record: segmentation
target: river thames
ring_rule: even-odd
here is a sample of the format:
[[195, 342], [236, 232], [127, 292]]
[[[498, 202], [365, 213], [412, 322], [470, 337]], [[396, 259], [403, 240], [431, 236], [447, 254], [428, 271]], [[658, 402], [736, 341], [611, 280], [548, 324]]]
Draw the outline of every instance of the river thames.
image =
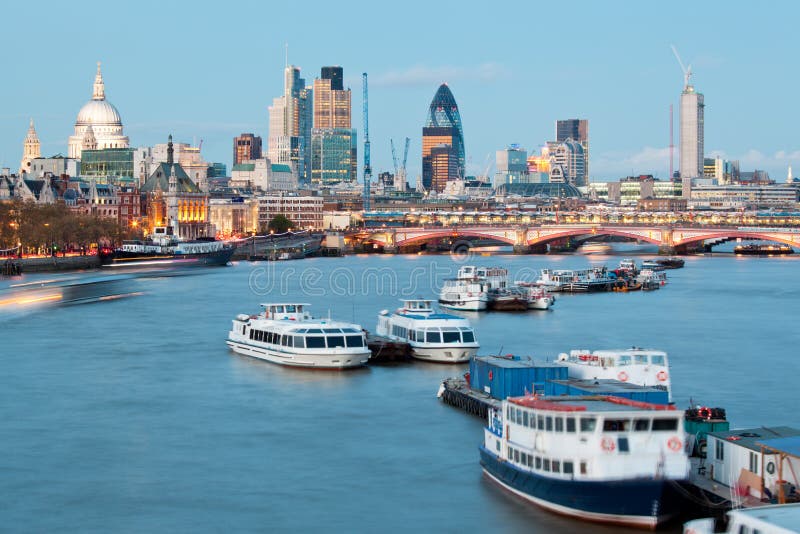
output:
[[[47, 308], [1, 316], [3, 378], [0, 390], [0, 461], [3, 528], [18, 531], [300, 531], [575, 532], [617, 532], [545, 513], [501, 491], [481, 475], [477, 446], [482, 440], [482, 421], [443, 404], [435, 397], [441, 379], [464, 373], [468, 367], [411, 362], [338, 372], [289, 369], [230, 353], [224, 342], [234, 315], [258, 312], [260, 302], [309, 302], [314, 315], [353, 321], [374, 332], [379, 310], [397, 308], [400, 297], [436, 298], [436, 287], [462, 265], [449, 256], [352, 256], [257, 264], [242, 262], [190, 276], [144, 278], [131, 281], [138, 296], [85, 305]], [[483, 354], [511, 353], [549, 360], [573, 348], [597, 349], [639, 346], [666, 350], [670, 355], [675, 402], [681, 409], [693, 402], [726, 408], [733, 427], [786, 425], [800, 427], [797, 393], [800, 293], [799, 258], [714, 257], [686, 257], [686, 268], [668, 271], [669, 284], [659, 291], [560, 296], [552, 311], [471, 315]], [[615, 267], [622, 257], [566, 256], [475, 256], [470, 264], [507, 266], [515, 279], [530, 278], [541, 268], [582, 268], [592, 263]], [[20, 279], [0, 280], [4, 288]]]

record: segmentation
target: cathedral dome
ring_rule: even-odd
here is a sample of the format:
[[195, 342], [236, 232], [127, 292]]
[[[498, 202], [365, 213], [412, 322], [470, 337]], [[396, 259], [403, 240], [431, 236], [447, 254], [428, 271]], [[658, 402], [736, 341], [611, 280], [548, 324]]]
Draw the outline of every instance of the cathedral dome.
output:
[[81, 108], [77, 116], [76, 125], [110, 125], [121, 126], [121, 119], [117, 110], [112, 104], [105, 100], [91, 100]]

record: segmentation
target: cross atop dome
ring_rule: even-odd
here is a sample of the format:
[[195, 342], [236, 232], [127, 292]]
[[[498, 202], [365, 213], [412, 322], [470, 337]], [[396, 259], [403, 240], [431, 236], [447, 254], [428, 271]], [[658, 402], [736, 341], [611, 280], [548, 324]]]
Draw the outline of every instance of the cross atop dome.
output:
[[98, 60], [97, 67], [97, 71], [94, 84], [93, 95], [93, 100], [105, 100], [104, 84], [101, 71], [101, 64]]

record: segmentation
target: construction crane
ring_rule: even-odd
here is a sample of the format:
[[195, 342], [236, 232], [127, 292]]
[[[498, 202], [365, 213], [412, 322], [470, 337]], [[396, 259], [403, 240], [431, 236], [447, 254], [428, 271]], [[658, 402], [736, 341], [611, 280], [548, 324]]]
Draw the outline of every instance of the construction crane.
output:
[[671, 45], [672, 50], [681, 68], [684, 75], [684, 79], [685, 83], [684, 87], [688, 88], [690, 84], [690, 78], [692, 74], [691, 68], [691, 64], [687, 67], [685, 67], [681, 59], [675, 46]]
[[395, 146], [393, 142], [393, 139], [390, 139], [390, 141], [394, 171], [395, 176], [397, 176], [398, 170], [398, 162], [396, 154]]
[[367, 73], [363, 72], [363, 114], [364, 134], [365, 138], [364, 143], [364, 154], [363, 177], [364, 184], [363, 199], [363, 207], [364, 211], [370, 210], [370, 194], [371, 178], [370, 147], [368, 121], [368, 86]]
[[405, 190], [406, 186], [406, 167], [408, 154], [409, 150], [410, 138], [406, 137], [405, 140], [402, 164], [398, 164], [398, 160], [396, 150], [392, 139], [390, 139], [394, 169], [394, 184], [395, 190]]

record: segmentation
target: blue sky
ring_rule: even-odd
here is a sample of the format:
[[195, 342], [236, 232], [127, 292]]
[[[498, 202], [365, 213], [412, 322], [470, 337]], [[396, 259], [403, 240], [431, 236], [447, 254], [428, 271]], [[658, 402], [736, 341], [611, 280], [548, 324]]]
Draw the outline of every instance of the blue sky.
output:
[[693, 83], [706, 97], [705, 152], [741, 160], [742, 170], [764, 169], [781, 182], [790, 163], [800, 172], [800, 148], [795, 131], [799, 113], [795, 95], [798, 85], [796, 22], [800, 9], [795, 3], [709, 2], [526, 2], [482, 3], [476, 8], [465, 2], [338, 2], [67, 2], [17, 2], [3, 7], [3, 52], [0, 57], [4, 82], [0, 88], [0, 165], [18, 168], [29, 116], [35, 119], [44, 155], [64, 153], [79, 108], [90, 99], [96, 61], [102, 61], [107, 97], [117, 108], [134, 147], [163, 142], [171, 132], [177, 141], [203, 141], [204, 157], [231, 165], [232, 137], [246, 130], [267, 137], [269, 104], [281, 93], [285, 43], [289, 43], [289, 62], [300, 66], [308, 83], [318, 76], [321, 65], [341, 65], [353, 94], [353, 126], [361, 132], [361, 72], [370, 73], [370, 130], [373, 171], [391, 170], [390, 138], [401, 144], [405, 136], [412, 138], [408, 166], [410, 182], [420, 171], [420, 139], [427, 108], [440, 82], [448, 82], [459, 106], [464, 126], [468, 173], [481, 173], [494, 162], [494, 151], [515, 142], [531, 150], [553, 138], [556, 118], [589, 118], [592, 180], [616, 179], [632, 172], [668, 177], [669, 105], [674, 104], [677, 147], [677, 107], [683, 76], [669, 46], [673, 43], [694, 72]]

